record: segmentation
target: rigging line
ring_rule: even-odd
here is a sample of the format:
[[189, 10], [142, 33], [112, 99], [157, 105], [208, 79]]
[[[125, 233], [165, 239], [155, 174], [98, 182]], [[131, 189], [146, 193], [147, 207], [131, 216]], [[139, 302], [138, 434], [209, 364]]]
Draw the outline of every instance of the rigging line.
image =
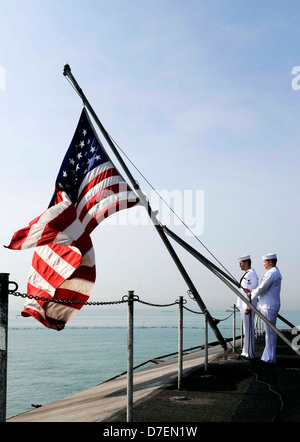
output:
[[128, 156], [111, 136], [107, 131], [108, 136], [115, 145], [123, 154], [126, 158], [141, 176], [158, 196], [166, 205], [171, 211], [180, 221], [186, 228], [191, 234], [206, 250], [218, 263], [233, 279], [236, 279], [228, 270], [208, 248], [192, 231], [182, 219], [177, 214], [162, 197], [152, 185], [149, 181], [142, 173]]
[[75, 91], [78, 95], [83, 101], [84, 107], [85, 105], [85, 103], [83, 99], [76, 88], [68, 77], [67, 75], [66, 77], [65, 77], [71, 86]]
[[[123, 154], [135, 169], [147, 183], [150, 187], [157, 195], [166, 205], [171, 211], [179, 220], [191, 234], [205, 249], [218, 263], [233, 279], [236, 279], [228, 270], [218, 259], [191, 230], [187, 225], [168, 204], [157, 191], [152, 185], [149, 181], [142, 173], [128, 156], [118, 144], [106, 130], [107, 135], [114, 144]], [[76, 92], [83, 101], [84, 107], [86, 103], [77, 89], [73, 84], [70, 79], [66, 76], [67, 80], [71, 85]]]

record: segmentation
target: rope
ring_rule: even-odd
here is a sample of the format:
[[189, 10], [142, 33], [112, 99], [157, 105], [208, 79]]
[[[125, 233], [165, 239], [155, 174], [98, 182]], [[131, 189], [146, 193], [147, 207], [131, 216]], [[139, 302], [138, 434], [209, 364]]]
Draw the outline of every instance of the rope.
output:
[[161, 200], [171, 211], [179, 220], [191, 234], [205, 249], [218, 263], [233, 279], [235, 279], [233, 275], [226, 268], [217, 258], [192, 231], [188, 226], [179, 216], [174, 210], [162, 197], [153, 186], [150, 182], [145, 176], [138, 168], [118, 144], [106, 130], [106, 132], [111, 141], [119, 150], [126, 158], [134, 168], [145, 181]]
[[85, 102], [82, 97], [79, 93], [75, 86], [73, 84], [70, 80], [68, 76], [65, 76], [65, 77], [71, 86], [81, 99], [82, 99], [83, 105], [85, 108]]
[[[150, 182], [141, 172], [138, 168], [113, 138], [108, 132], [107, 130], [103, 128], [105, 130], [106, 134], [110, 140], [114, 145], [127, 159], [130, 163], [140, 175], [147, 183], [150, 187], [158, 196], [163, 202], [180, 221], [191, 234], [206, 250], [231, 277], [235, 279], [233, 276], [217, 258], [191, 230], [184, 221], [183, 221], [154, 188]], [[71, 73], [69, 65], [65, 64], [64, 75], [69, 83], [73, 88], [82, 100], [84, 107], [86, 104], [85, 97], [80, 87], [76, 82], [77, 87], [74, 86], [76, 85], [72, 82], [67, 73], [67, 67]], [[139, 183], [136, 181], [137, 185]]]
[[283, 410], [284, 406], [284, 402], [282, 396], [282, 394], [274, 389], [270, 384], [264, 381], [259, 380], [258, 377], [258, 373], [256, 373], [253, 369], [249, 369], [253, 374], [256, 382], [262, 384], [266, 385], [272, 393], [279, 397], [280, 402], [280, 406], [279, 409], [275, 414], [272, 420], [272, 422], [276, 422], [276, 421]]

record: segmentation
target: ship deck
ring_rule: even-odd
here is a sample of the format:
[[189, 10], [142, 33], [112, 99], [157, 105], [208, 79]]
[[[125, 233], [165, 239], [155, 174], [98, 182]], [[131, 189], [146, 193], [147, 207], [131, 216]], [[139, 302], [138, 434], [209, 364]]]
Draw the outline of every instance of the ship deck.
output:
[[[178, 390], [177, 365], [177, 358], [161, 362], [156, 365], [135, 371], [133, 380], [134, 388], [133, 399], [132, 422], [164, 422], [169, 423], [198, 422], [300, 422], [300, 358], [285, 342], [278, 338], [277, 347], [277, 364], [261, 364], [259, 360], [264, 346], [264, 335], [259, 335], [256, 340], [255, 354], [258, 360], [252, 361], [241, 360], [238, 356], [240, 349], [229, 351], [226, 359], [223, 350], [219, 345], [209, 348], [209, 364], [206, 372], [204, 361], [204, 351], [197, 351], [184, 355], [182, 385]], [[124, 423], [127, 419], [127, 376], [123, 375], [76, 394], [8, 419], [7, 422], [99, 422]], [[284, 331], [291, 342], [294, 337], [289, 329]]]

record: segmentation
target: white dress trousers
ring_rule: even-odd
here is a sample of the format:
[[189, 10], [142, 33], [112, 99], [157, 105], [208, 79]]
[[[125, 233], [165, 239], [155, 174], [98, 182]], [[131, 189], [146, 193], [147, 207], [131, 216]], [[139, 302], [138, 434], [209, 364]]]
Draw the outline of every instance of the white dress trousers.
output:
[[[240, 310], [243, 323], [244, 338], [243, 343], [243, 347], [241, 355], [248, 358], [252, 359], [254, 358], [255, 342], [255, 335], [254, 324], [255, 314], [244, 301], [239, 297], [237, 301], [237, 306]], [[248, 289], [253, 290], [258, 287], [258, 277], [254, 269], [249, 269], [244, 275], [241, 280], [241, 286]], [[253, 301], [251, 300], [252, 305], [255, 307], [257, 306], [257, 298]], [[241, 293], [245, 298], [246, 296], [245, 292], [241, 288]], [[249, 314], [245, 314], [245, 309], [251, 310]]]

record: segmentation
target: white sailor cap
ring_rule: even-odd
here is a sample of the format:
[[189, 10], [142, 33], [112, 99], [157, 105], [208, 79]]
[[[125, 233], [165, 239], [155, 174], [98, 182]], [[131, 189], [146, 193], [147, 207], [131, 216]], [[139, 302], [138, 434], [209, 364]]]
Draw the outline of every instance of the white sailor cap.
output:
[[271, 254], [267, 254], [262, 257], [264, 261], [265, 260], [277, 259], [277, 255], [273, 253]]
[[239, 262], [248, 260], [252, 259], [250, 257], [250, 255], [243, 255], [245, 256], [240, 256], [242, 257], [238, 258]]

